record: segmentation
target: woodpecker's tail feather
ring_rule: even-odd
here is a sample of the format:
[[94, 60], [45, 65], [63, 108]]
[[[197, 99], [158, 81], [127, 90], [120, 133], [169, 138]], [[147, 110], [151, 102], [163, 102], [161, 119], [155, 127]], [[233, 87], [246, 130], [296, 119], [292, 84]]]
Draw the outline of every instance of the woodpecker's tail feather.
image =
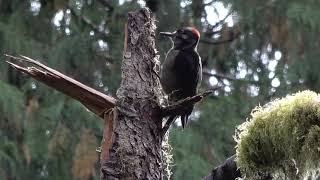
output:
[[187, 123], [188, 119], [188, 115], [182, 115], [181, 118], [181, 122], [183, 130], [184, 129]]
[[178, 116], [170, 116], [166, 122], [163, 128], [162, 127], [161, 136], [162, 140], [164, 136], [169, 129], [171, 125], [175, 120], [177, 117]]
[[[181, 115], [181, 120], [182, 128], [184, 129], [186, 127], [188, 120], [188, 119], [191, 114], [193, 110], [193, 107], [195, 106], [191, 106], [187, 108], [186, 109], [185, 114]], [[175, 121], [178, 116], [174, 116], [176, 115], [173, 116], [169, 116], [169, 117], [164, 126], [162, 129], [161, 134], [162, 139], [170, 127], [173, 122]]]
[[189, 117], [191, 114], [193, 110], [194, 106], [191, 106], [187, 108], [185, 114], [183, 115], [181, 115], [181, 120], [182, 128], [184, 129], [186, 126], [188, 122]]

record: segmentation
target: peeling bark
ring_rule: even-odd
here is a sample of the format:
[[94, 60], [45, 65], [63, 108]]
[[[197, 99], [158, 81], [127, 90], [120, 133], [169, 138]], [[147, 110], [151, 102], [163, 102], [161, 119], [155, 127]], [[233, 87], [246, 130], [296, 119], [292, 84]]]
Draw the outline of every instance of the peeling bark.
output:
[[121, 85], [117, 92], [117, 109], [118, 117], [114, 124], [113, 141], [109, 149], [104, 149], [101, 151], [109, 151], [109, 157], [104, 160], [101, 164], [101, 179], [108, 180], [115, 180], [119, 179], [123, 180], [140, 179], [162, 179], [162, 173], [161, 142], [160, 136], [161, 128], [161, 117], [159, 113], [160, 109], [158, 99], [162, 97], [160, 83], [154, 68], [159, 65], [158, 56], [156, 55], [155, 42], [155, 26], [153, 17], [149, 9], [145, 8], [136, 12], [132, 12], [128, 14], [128, 22], [126, 26], [126, 35], [123, 61], [122, 68], [122, 80]]

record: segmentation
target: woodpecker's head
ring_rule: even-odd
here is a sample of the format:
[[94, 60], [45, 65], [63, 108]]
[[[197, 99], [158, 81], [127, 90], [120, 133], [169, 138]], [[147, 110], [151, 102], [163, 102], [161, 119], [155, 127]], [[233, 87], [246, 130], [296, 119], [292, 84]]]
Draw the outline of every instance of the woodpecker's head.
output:
[[198, 30], [192, 27], [184, 27], [172, 32], [160, 32], [161, 35], [168, 36], [173, 42], [174, 48], [177, 49], [185, 49], [192, 48], [196, 49], [200, 38], [200, 34]]

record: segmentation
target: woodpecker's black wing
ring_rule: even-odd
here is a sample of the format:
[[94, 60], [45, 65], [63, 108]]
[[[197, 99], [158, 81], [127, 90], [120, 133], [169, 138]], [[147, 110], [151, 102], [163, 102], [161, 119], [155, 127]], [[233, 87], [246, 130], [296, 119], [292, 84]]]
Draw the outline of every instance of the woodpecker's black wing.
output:
[[[175, 71], [179, 88], [178, 92], [176, 94], [178, 100], [182, 99], [196, 95], [198, 87], [201, 81], [202, 77], [202, 69], [200, 56], [198, 54], [194, 49], [188, 49], [186, 50], [181, 50], [178, 54], [175, 61], [174, 66]], [[194, 105], [190, 105], [189, 107], [186, 107], [186, 111], [184, 115], [181, 116], [181, 120], [183, 128], [184, 128], [187, 123], [189, 115], [192, 113]]]
[[178, 85], [180, 89], [181, 93], [179, 99], [181, 99], [192, 96], [196, 95], [198, 87], [202, 78], [202, 72], [201, 61], [200, 57], [196, 51], [192, 49], [190, 50], [182, 50], [178, 53], [176, 58], [175, 59], [174, 67], [176, 74]]

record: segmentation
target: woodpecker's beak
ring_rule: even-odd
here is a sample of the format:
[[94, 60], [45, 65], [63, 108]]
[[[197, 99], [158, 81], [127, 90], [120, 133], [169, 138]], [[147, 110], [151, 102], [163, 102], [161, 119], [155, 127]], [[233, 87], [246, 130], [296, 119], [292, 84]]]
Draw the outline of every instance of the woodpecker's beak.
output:
[[171, 37], [174, 37], [176, 34], [176, 32], [171, 33], [173, 32], [160, 32], [160, 35]]

